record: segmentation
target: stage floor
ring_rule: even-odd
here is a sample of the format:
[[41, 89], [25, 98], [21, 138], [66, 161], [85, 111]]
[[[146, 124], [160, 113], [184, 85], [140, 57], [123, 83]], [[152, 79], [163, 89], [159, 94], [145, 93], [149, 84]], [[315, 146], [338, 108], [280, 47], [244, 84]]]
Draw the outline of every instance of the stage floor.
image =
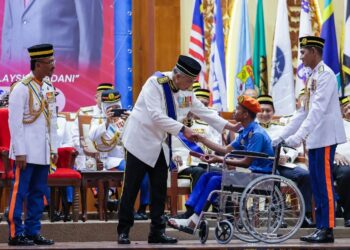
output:
[[[335, 243], [321, 244], [313, 244], [302, 242], [296, 239], [292, 239], [280, 244], [263, 244], [265, 243], [251, 244], [236, 240], [232, 240], [228, 245], [220, 245], [214, 240], [210, 240], [204, 245], [197, 241], [181, 240], [176, 244], [171, 245], [153, 244], [149, 244], [145, 241], [137, 241], [133, 242], [129, 245], [120, 245], [116, 242], [107, 241], [95, 242], [59, 242], [52, 246], [44, 246], [22, 247], [20, 248], [29, 249], [187, 249], [191, 250], [202, 249], [273, 249], [350, 249], [350, 238], [342, 238], [340, 239], [336, 239]], [[0, 243], [0, 249], [14, 249], [17, 247], [10, 247], [4, 243]]]

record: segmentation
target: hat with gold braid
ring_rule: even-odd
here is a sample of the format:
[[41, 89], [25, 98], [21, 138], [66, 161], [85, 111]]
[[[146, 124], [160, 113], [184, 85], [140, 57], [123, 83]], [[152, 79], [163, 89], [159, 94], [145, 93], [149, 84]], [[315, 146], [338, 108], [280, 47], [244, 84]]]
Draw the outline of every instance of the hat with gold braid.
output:
[[44, 58], [52, 56], [54, 52], [52, 44], [38, 44], [40, 45], [35, 45], [28, 48], [28, 51], [31, 59], [35, 59]]
[[188, 77], [195, 78], [197, 77], [201, 70], [201, 66], [198, 61], [191, 57], [183, 55], [180, 55], [176, 64], [176, 68], [184, 74], [188, 76]]
[[210, 91], [208, 89], [204, 89], [198, 88], [194, 90], [195, 95], [196, 97], [205, 98], [209, 100], [210, 98]]
[[349, 103], [350, 103], [350, 96], [342, 96], [344, 97], [340, 97], [339, 99], [341, 106], [345, 105]]
[[100, 83], [97, 88], [96, 91], [97, 92], [107, 90], [113, 90], [114, 88], [112, 83]]
[[301, 48], [306, 47], [318, 47], [322, 49], [323, 49], [325, 41], [326, 40], [320, 37], [314, 36], [306, 36], [304, 37], [300, 37], [299, 40], [300, 46]]
[[120, 101], [121, 96], [119, 92], [116, 90], [106, 90], [102, 92], [101, 98], [102, 102], [107, 103], [112, 103]]

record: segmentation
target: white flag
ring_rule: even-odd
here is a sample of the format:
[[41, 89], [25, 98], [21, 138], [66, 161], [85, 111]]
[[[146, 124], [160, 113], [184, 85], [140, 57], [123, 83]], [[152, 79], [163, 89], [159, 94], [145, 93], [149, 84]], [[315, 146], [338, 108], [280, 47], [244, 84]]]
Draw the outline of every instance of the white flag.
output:
[[272, 64], [272, 73], [271, 84], [273, 103], [274, 101], [275, 113], [277, 115], [291, 115], [295, 110], [295, 102], [294, 87], [293, 72], [291, 48], [289, 29], [288, 17], [287, 0], [279, 0], [278, 3], [277, 16], [275, 29], [274, 40]]
[[[312, 24], [312, 20], [311, 13], [310, 4], [309, 0], [302, 0], [301, 3], [300, 21], [299, 32], [299, 38], [302, 37], [307, 36], [311, 36], [313, 35]], [[310, 68], [304, 67], [302, 62], [300, 59], [300, 45], [298, 45], [298, 59], [295, 89], [295, 96], [298, 97], [300, 93], [301, 89], [305, 88], [306, 81], [306, 77], [310, 72]]]

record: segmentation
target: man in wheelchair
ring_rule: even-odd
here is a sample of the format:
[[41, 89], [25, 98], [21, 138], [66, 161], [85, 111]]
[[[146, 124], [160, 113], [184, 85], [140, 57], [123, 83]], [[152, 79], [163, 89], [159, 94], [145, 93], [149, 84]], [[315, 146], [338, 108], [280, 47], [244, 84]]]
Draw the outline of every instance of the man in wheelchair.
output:
[[[235, 111], [233, 119], [242, 124], [243, 128], [239, 132], [239, 136], [230, 145], [222, 146], [213, 142], [202, 136], [197, 136], [196, 139], [211, 149], [220, 154], [225, 154], [230, 152], [233, 150], [243, 150], [264, 153], [270, 156], [274, 156], [271, 140], [264, 129], [256, 122], [255, 123], [256, 114], [261, 111], [260, 105], [256, 99], [248, 96], [238, 96], [238, 104]], [[218, 172], [208, 172], [200, 177], [189, 198], [186, 203], [186, 207], [193, 210], [193, 215], [187, 219], [179, 219], [171, 218], [168, 222], [169, 226], [179, 229], [184, 227], [195, 228], [199, 221], [199, 216], [205, 205], [207, 198], [211, 191], [220, 189], [221, 186], [222, 174]], [[242, 158], [228, 159], [227, 163], [230, 169], [234, 169], [235, 166], [247, 168], [255, 173], [271, 173], [272, 169], [272, 161], [265, 159], [254, 159], [247, 157]], [[223, 157], [217, 155], [211, 154], [209, 155], [203, 155], [200, 160], [210, 163], [223, 163]]]

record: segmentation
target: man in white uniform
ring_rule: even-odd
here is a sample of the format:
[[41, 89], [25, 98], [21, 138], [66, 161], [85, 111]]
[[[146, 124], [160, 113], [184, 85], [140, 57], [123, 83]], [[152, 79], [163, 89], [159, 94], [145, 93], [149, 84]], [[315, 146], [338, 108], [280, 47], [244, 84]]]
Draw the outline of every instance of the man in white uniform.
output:
[[[11, 159], [15, 160], [15, 180], [11, 196], [8, 219], [10, 235], [8, 245], [51, 245], [55, 243], [52, 240], [46, 239], [40, 234], [40, 221], [44, 207], [43, 197], [47, 188], [47, 184], [50, 162], [51, 160], [55, 165], [57, 161], [57, 119], [55, 93], [54, 88], [49, 79], [52, 75], [55, 67], [55, 60], [53, 54], [53, 46], [50, 44], [41, 44], [28, 48], [31, 61], [31, 72], [13, 86], [9, 101], [9, 125], [11, 138], [10, 153]], [[22, 224], [22, 205], [24, 200], [26, 200], [27, 210], [25, 224]]]
[[149, 175], [151, 190], [151, 225], [148, 243], [177, 243], [177, 238], [168, 237], [165, 233], [165, 222], [163, 218], [165, 204], [168, 170], [167, 166], [174, 167], [174, 163], [171, 162], [171, 135], [176, 135], [181, 131], [186, 139], [190, 140], [194, 138], [195, 133], [180, 122], [185, 118], [190, 111], [217, 130], [221, 132], [224, 128], [237, 131], [241, 124], [234, 125], [218, 116], [216, 112], [205, 107], [195, 96], [193, 92], [188, 90], [192, 85], [201, 70], [200, 64], [191, 57], [181, 55], [172, 72], [157, 72], [146, 81], [140, 93], [132, 112], [127, 121], [122, 139], [126, 152], [126, 166], [123, 191], [120, 207], [118, 229], [118, 244], [130, 244], [129, 231], [133, 223], [133, 207], [142, 179], [147, 171]]
[[304, 65], [311, 68], [311, 75], [308, 77], [305, 92], [305, 103], [298, 111], [279, 137], [273, 140], [273, 144], [276, 145], [284, 139], [288, 146], [295, 147], [300, 146], [303, 141], [306, 141], [306, 148], [308, 149], [309, 163], [309, 168], [311, 179], [312, 189], [316, 204], [316, 224], [317, 230], [310, 235], [301, 237], [302, 241], [317, 243], [323, 243], [334, 242], [333, 229], [335, 225], [335, 207], [334, 190], [332, 172], [335, 152], [337, 145], [346, 142], [346, 137], [341, 114], [338, 98], [338, 84], [334, 73], [322, 60], [323, 48], [325, 40], [319, 37], [308, 36], [300, 38], [301, 56]]

